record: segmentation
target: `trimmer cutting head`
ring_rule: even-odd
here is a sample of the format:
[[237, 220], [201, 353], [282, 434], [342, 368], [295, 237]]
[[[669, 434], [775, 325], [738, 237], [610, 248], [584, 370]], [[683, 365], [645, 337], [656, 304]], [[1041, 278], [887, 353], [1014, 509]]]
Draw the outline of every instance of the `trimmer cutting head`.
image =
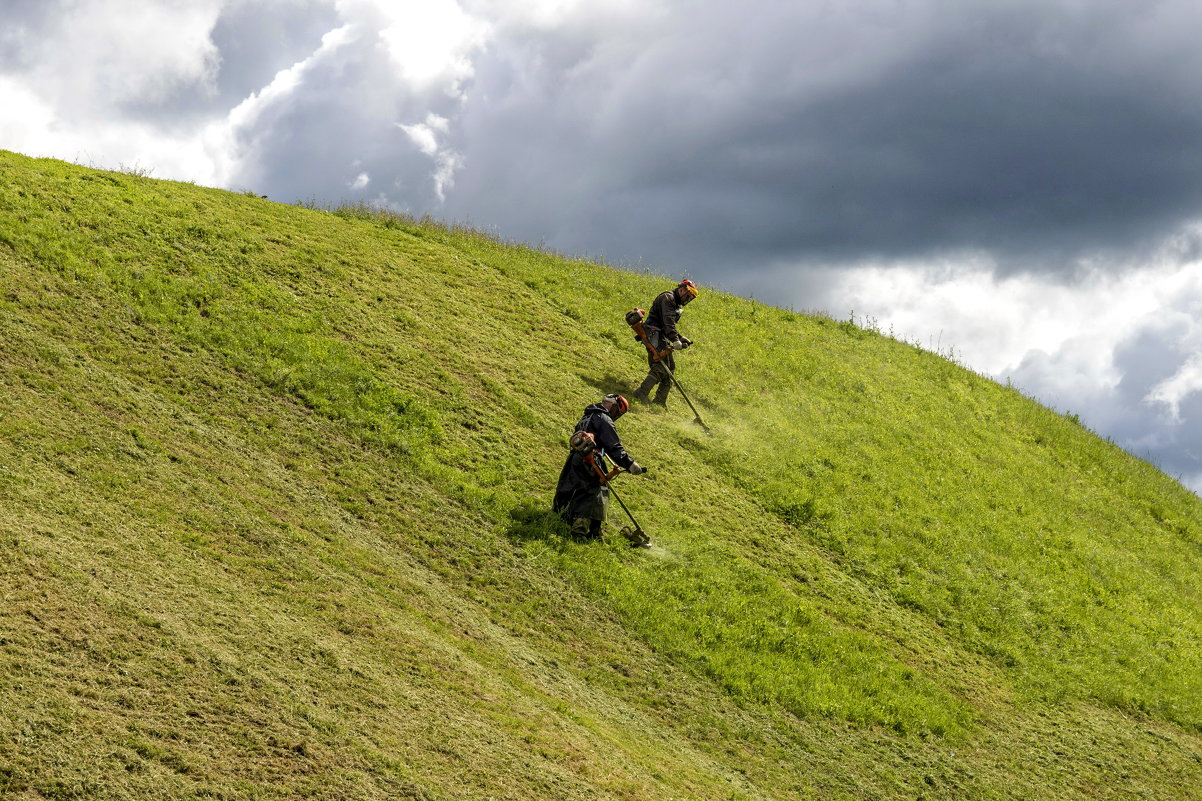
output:
[[633, 528], [630, 526], [626, 526], [621, 529], [619, 533], [631, 543], [632, 547], [650, 548], [651, 543], [649, 536], [639, 528]]

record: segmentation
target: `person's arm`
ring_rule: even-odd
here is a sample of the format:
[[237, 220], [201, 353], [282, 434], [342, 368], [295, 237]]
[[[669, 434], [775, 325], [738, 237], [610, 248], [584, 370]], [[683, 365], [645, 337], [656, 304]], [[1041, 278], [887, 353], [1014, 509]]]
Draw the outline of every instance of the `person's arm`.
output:
[[635, 461], [624, 449], [612, 420], [608, 415], [596, 415], [593, 424], [595, 437], [606, 455], [623, 469], [630, 470], [631, 466], [635, 465]]
[[659, 294], [654, 302], [657, 307], [657, 316], [661, 323], [661, 330], [664, 340], [670, 344], [680, 338], [676, 328], [678, 313], [678, 305], [675, 301], [673, 290]]

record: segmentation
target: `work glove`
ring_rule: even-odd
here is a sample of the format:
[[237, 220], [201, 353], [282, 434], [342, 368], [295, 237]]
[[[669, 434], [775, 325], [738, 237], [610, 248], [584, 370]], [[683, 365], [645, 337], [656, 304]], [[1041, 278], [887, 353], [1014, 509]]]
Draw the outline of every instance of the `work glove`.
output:
[[678, 338], [671, 343], [670, 347], [674, 350], [679, 350], [685, 347], [682, 341]]
[[687, 338], [682, 336], [681, 339], [684, 348], [689, 348], [693, 343], [693, 341]]
[[636, 462], [631, 465], [628, 471], [631, 475], [639, 475], [647, 472], [647, 469], [641, 466]]

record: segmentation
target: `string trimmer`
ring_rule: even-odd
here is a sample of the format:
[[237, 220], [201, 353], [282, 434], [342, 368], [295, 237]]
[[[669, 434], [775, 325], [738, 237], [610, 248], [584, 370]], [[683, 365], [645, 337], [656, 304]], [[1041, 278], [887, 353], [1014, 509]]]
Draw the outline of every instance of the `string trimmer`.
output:
[[708, 434], [712, 433], [687, 395], [674, 373], [663, 360], [672, 353], [672, 348], [666, 348], [662, 351], [657, 351], [654, 347], [647, 334], [643, 324], [645, 313], [643, 309], [635, 308], [626, 314], [626, 321], [633, 329], [636, 339], [644, 344], [653, 362], [660, 363], [674, 385], [695, 415], [695, 420]]
[[590, 449], [584, 456], [585, 461], [592, 467], [597, 474], [602, 485], [609, 485], [609, 490], [631, 521], [633, 528], [626, 526], [621, 529], [619, 533], [630, 542], [633, 547], [650, 547], [650, 537], [644, 532], [639, 524], [610, 483], [610, 480], [622, 472], [621, 468], [616, 465], [608, 472], [603, 469], [604, 458], [600, 458], [601, 464], [598, 464], [597, 455]]

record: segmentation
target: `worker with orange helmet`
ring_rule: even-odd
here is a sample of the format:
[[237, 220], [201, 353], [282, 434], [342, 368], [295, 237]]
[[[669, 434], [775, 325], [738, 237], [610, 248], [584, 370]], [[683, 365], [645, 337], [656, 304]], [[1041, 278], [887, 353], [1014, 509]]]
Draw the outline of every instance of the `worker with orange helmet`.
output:
[[[698, 296], [698, 289], [690, 279], [684, 279], [675, 288], [660, 293], [655, 299], [644, 323], [644, 327], [650, 347], [648, 353], [649, 373], [640, 386], [633, 394], [634, 398], [644, 403], [651, 402], [665, 407], [672, 383], [672, 375], [675, 371], [674, 352], [691, 346], [692, 341], [678, 332], [677, 325], [685, 305]], [[656, 390], [654, 398], [650, 399], [650, 391], [654, 386]]]
[[573, 536], [588, 539], [600, 539], [602, 526], [606, 518], [609, 496], [606, 457], [634, 476], [646, 472], [624, 449], [614, 424], [629, 408], [629, 403], [624, 396], [609, 393], [599, 402], [586, 407], [570, 441], [571, 450], [559, 477], [553, 502], [553, 510], [568, 522]]

